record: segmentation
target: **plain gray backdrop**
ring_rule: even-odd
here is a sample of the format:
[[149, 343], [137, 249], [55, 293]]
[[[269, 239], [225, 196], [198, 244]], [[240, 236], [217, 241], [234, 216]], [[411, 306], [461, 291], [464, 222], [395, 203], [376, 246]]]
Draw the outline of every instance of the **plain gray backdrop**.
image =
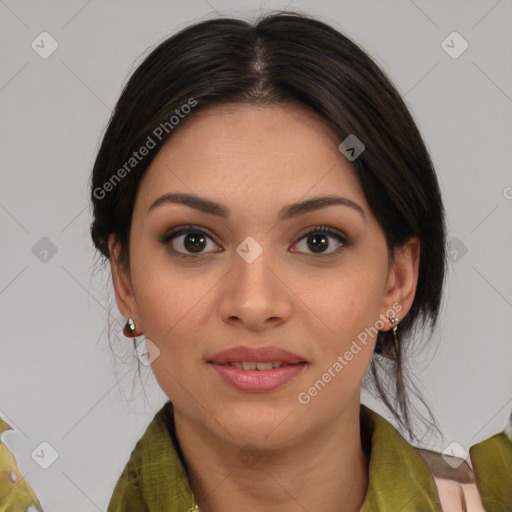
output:
[[[361, 44], [392, 79], [411, 110], [434, 161], [447, 210], [451, 257], [442, 317], [431, 344], [438, 347], [414, 363], [414, 375], [448, 442], [466, 448], [504, 429], [512, 404], [512, 151], [512, 0], [447, 1], [401, 0], [330, 1], [324, 0], [264, 1], [190, 0], [186, 2], [155, 0], [145, 2], [84, 0], [62, 1], [0, 0], [0, 54], [1, 169], [0, 206], [1, 240], [0, 300], [1, 314], [0, 416], [14, 428], [2, 436], [47, 511], [104, 511], [118, 477], [135, 443], [166, 399], [148, 368], [143, 367], [144, 396], [130, 342], [120, 334], [121, 319], [114, 301], [108, 270], [98, 270], [89, 234], [90, 215], [88, 181], [101, 136], [123, 86], [136, 64], [158, 42], [190, 23], [221, 15], [251, 19], [265, 10], [289, 8], [318, 16]], [[390, 420], [389, 412], [367, 395], [362, 399]], [[116, 360], [109, 347], [107, 316], [110, 311]], [[47, 469], [41, 468], [41, 459], [50, 460], [57, 457]], [[425, 446], [441, 451], [447, 447], [426, 442]]]

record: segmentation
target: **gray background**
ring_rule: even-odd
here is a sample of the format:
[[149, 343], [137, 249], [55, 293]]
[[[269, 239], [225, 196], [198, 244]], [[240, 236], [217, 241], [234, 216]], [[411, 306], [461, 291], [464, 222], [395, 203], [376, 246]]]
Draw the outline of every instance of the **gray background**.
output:
[[[503, 429], [512, 406], [512, 269], [512, 174], [511, 170], [512, 112], [512, 0], [446, 1], [323, 1], [263, 2], [211, 0], [169, 1], [28, 1], [0, 0], [0, 49], [1, 174], [0, 201], [1, 247], [0, 293], [1, 320], [0, 415], [15, 428], [2, 436], [47, 511], [104, 511], [114, 485], [137, 439], [166, 398], [148, 369], [143, 367], [144, 394], [136, 373], [131, 343], [120, 335], [120, 317], [113, 298], [108, 271], [97, 268], [89, 235], [90, 213], [87, 183], [101, 136], [126, 79], [149, 48], [188, 23], [222, 14], [249, 18], [263, 9], [287, 7], [319, 16], [362, 45], [387, 72], [407, 102], [423, 134], [437, 170], [447, 209], [449, 234], [453, 250], [442, 318], [432, 342], [438, 351], [423, 354], [413, 372], [447, 439], [443, 447], [425, 439], [425, 445], [442, 451], [453, 440], [465, 448]], [[48, 31], [60, 46], [49, 58], [43, 60], [30, 45], [42, 31]], [[467, 50], [455, 60], [444, 51], [440, 43], [455, 30], [470, 44]], [[30, 455], [44, 440], [54, 447], [59, 456], [48, 469], [42, 469]], [[107, 335], [107, 313], [112, 313], [116, 359], [111, 355]], [[387, 411], [366, 396], [363, 400], [389, 418]], [[50, 239], [58, 252], [41, 253], [48, 244]]]

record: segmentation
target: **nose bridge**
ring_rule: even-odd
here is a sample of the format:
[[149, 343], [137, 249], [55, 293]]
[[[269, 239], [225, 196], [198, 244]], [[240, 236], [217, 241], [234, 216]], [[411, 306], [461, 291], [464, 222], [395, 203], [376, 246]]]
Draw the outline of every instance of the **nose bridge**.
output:
[[276, 262], [275, 254], [269, 244], [270, 237], [266, 237], [265, 246], [261, 237], [262, 243], [258, 242], [255, 237], [248, 236], [240, 243], [233, 254], [233, 266], [228, 278], [229, 282], [223, 300], [223, 314], [228, 318], [237, 317], [244, 322], [256, 324], [262, 323], [269, 318], [282, 317], [288, 312], [285, 288], [277, 277]]
[[237, 282], [239, 288], [246, 287], [248, 288], [247, 292], [251, 292], [251, 287], [254, 294], [264, 291], [268, 292], [272, 285], [271, 281], [275, 278], [270, 269], [275, 265], [275, 255], [272, 251], [267, 237], [264, 243], [262, 235], [259, 235], [260, 243], [255, 237], [249, 236], [244, 239], [236, 248], [234, 259], [234, 276]]

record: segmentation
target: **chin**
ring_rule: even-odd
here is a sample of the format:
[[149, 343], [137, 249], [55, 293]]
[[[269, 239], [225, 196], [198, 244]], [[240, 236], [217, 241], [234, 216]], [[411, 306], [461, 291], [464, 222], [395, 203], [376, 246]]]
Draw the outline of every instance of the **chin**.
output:
[[281, 405], [268, 406], [264, 404], [258, 405], [251, 404], [246, 406], [223, 407], [223, 414], [217, 415], [213, 414], [215, 428], [226, 441], [242, 445], [249, 442], [259, 446], [274, 449], [285, 445], [293, 438], [300, 434], [297, 430], [300, 424], [302, 430], [306, 422], [297, 420], [297, 414]]

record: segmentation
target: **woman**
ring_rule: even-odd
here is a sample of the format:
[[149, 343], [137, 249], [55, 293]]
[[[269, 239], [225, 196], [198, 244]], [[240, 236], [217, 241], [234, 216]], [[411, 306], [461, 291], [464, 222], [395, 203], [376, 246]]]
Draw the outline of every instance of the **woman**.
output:
[[[404, 360], [413, 332], [435, 328], [446, 270], [446, 232], [442, 199], [433, 165], [412, 117], [391, 82], [362, 49], [334, 29], [310, 17], [290, 12], [264, 16], [254, 25], [235, 19], [216, 19], [192, 25], [161, 43], [145, 58], [126, 85], [107, 128], [93, 170], [90, 192], [95, 214], [90, 233], [96, 247], [110, 262], [118, 309], [127, 320], [125, 331], [143, 362], [150, 363], [158, 383], [169, 398], [136, 445], [110, 500], [109, 511], [198, 510], [206, 512], [241, 510], [439, 511], [445, 491], [437, 491], [435, 477], [440, 455], [414, 448], [385, 419], [360, 403], [360, 389], [367, 369], [376, 391], [412, 439]], [[466, 495], [474, 510], [483, 510], [481, 499], [507, 503], [509, 490], [480, 497], [468, 464], [448, 479], [465, 479], [459, 506]], [[144, 334], [145, 350], [135, 340]]]

